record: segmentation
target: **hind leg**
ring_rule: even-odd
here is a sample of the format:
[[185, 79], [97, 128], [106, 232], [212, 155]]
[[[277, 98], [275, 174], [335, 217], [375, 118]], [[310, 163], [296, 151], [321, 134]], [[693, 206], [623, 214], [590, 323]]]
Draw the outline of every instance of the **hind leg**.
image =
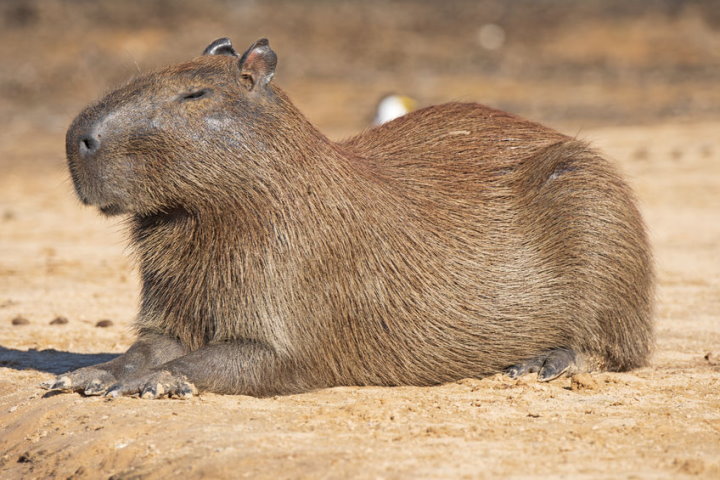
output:
[[512, 378], [516, 378], [523, 375], [531, 373], [538, 373], [538, 379], [541, 381], [549, 381], [559, 377], [563, 374], [571, 372], [577, 367], [576, 354], [572, 349], [566, 348], [558, 348], [549, 351], [536, 357], [530, 358], [510, 367], [506, 370], [506, 374]]

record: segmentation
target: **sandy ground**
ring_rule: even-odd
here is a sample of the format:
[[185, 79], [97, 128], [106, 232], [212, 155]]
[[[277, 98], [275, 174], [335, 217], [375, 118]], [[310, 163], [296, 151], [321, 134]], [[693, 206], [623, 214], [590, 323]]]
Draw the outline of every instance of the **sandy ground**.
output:
[[[166, 478], [176, 475], [193, 478], [720, 478], [720, 141], [717, 135], [720, 123], [703, 123], [595, 129], [579, 133], [616, 159], [636, 189], [652, 235], [658, 268], [657, 350], [650, 367], [626, 373], [600, 373], [543, 384], [530, 377], [515, 381], [502, 376], [466, 380], [429, 388], [335, 388], [299, 395], [265, 399], [207, 394], [188, 400], [106, 399], [44, 392], [37, 385], [56, 373], [101, 361], [125, 350], [132, 341], [131, 325], [138, 296], [137, 276], [126, 255], [122, 221], [104, 219], [75, 200], [63, 165], [61, 136], [15, 145], [10, 162], [6, 154], [0, 185], [0, 478]], [[96, 327], [98, 320], [112, 320], [110, 327]], [[67, 323], [50, 322], [59, 317], [67, 318]]]

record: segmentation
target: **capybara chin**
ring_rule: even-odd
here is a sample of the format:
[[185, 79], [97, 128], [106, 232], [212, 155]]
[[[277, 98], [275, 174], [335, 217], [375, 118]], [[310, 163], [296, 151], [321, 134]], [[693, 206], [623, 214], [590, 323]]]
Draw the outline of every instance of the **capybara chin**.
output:
[[187, 396], [199, 391], [266, 396], [340, 385], [427, 385], [503, 372], [515, 376], [535, 371], [543, 381], [580, 369], [626, 370], [646, 364], [653, 342], [653, 270], [647, 237], [632, 194], [613, 166], [586, 144], [507, 113], [476, 104], [453, 103], [422, 109], [340, 143], [332, 142], [311, 125], [272, 81], [277, 57], [263, 38], [239, 56], [228, 39], [219, 39], [194, 60], [136, 78], [80, 113], [67, 131], [67, 159], [79, 199], [107, 214], [130, 216], [131, 240], [142, 278], [142, 301], [136, 324], [138, 339], [127, 353], [107, 363], [66, 373], [45, 385], [50, 388], [108, 395]]

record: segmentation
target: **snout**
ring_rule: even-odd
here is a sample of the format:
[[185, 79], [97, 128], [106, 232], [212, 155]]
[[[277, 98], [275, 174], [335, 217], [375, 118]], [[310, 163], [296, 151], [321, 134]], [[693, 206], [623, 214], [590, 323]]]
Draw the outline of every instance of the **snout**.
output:
[[97, 153], [100, 147], [100, 141], [93, 125], [95, 123], [89, 119], [87, 114], [84, 112], [77, 117], [73, 121], [66, 134], [66, 149], [67, 163], [77, 195], [83, 203], [90, 204], [90, 198], [92, 187], [91, 176], [89, 170], [94, 164], [93, 160]]
[[101, 146], [101, 135], [99, 132], [102, 119], [91, 116], [84, 112], [76, 118], [68, 129], [66, 137], [66, 146], [68, 161], [72, 162], [74, 159], [89, 160], [96, 156]]
[[78, 139], [78, 155], [82, 158], [88, 158], [94, 156], [100, 148], [100, 136], [92, 131], [88, 131], [81, 134]]
[[68, 166], [76, 192], [81, 201], [86, 204], [101, 207], [111, 203], [115, 203], [113, 181], [108, 178], [112, 162], [108, 162], [106, 143], [111, 140], [106, 134], [107, 127], [107, 116], [98, 114], [93, 109], [88, 109], [80, 114], [69, 127], [66, 136], [66, 150]]

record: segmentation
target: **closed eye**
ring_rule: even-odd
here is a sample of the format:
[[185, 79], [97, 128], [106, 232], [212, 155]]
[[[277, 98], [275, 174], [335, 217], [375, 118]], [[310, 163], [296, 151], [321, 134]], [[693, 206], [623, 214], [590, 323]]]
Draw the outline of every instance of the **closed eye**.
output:
[[208, 96], [212, 93], [211, 89], [206, 88], [198, 90], [182, 94], [177, 98], [181, 101], [196, 100]]

